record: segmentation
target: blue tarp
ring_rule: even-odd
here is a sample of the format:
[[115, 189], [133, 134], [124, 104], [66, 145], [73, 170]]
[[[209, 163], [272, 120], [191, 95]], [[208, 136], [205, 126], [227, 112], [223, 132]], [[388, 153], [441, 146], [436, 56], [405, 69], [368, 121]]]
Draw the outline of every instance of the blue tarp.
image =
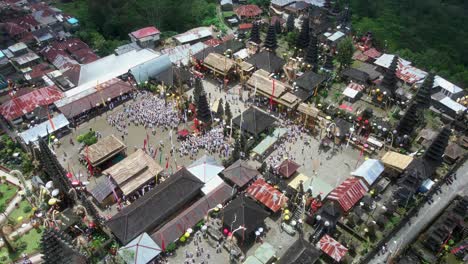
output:
[[70, 24], [73, 25], [78, 23], [79, 22], [76, 18], [72, 17], [73, 18], [70, 18], [66, 21]]
[[425, 180], [424, 180], [419, 189], [419, 193], [420, 192], [424, 193], [430, 190], [434, 184], [434, 181], [430, 180], [432, 179], [427, 179]]
[[365, 180], [369, 187], [370, 186], [376, 181], [376, 180], [384, 170], [384, 166], [383, 165], [379, 160], [373, 159], [368, 159], [355, 171], [351, 173], [352, 176], [356, 176], [361, 177]]

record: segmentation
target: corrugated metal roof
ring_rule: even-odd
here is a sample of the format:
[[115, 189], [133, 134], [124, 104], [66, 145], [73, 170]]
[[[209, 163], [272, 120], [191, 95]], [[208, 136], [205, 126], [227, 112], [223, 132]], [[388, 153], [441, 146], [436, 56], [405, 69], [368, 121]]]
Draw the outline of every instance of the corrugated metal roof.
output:
[[[48, 120], [23, 132], [22, 131], [19, 135], [26, 144], [30, 142], [35, 142], [38, 138], [39, 137], [43, 137], [47, 136], [47, 133], [52, 133], [56, 131], [69, 125], [69, 122], [63, 114], [61, 114], [52, 118], [50, 122], [49, 120]], [[51, 121], [54, 125], [53, 129], [52, 126]]]
[[150, 78], [155, 76], [169, 69], [172, 64], [169, 55], [161, 55], [161, 56], [140, 64], [130, 69], [129, 72], [133, 75], [135, 79], [138, 83], [142, 83], [146, 81]]
[[349, 211], [367, 192], [368, 188], [362, 180], [358, 178], [354, 177], [350, 177], [337, 187], [328, 195], [327, 199], [337, 201], [345, 212]]
[[160, 32], [156, 27], [152, 26], [148, 27], [142, 28], [141, 29], [131, 32], [131, 35], [138, 39], [139, 39], [154, 35], [159, 34]]
[[25, 114], [32, 112], [37, 106], [47, 106], [62, 98], [63, 94], [56, 86], [50, 86], [35, 90], [31, 92], [6, 102], [0, 106], [0, 112], [6, 119], [11, 120], [20, 117]]
[[288, 199], [285, 195], [275, 188], [267, 183], [266, 183], [264, 179], [259, 179], [252, 184], [252, 185], [247, 188], [246, 192], [251, 196], [266, 206], [274, 212], [277, 212], [283, 205], [287, 203]]
[[347, 248], [342, 245], [337, 241], [327, 234], [322, 237], [318, 243], [318, 245], [321, 249], [324, 252], [338, 262], [344, 257], [348, 250]]
[[384, 166], [383, 165], [379, 160], [373, 159], [369, 159], [359, 166], [353, 173], [352, 171], [351, 175], [361, 177], [367, 182], [368, 186], [371, 186], [381, 174], [384, 170]]

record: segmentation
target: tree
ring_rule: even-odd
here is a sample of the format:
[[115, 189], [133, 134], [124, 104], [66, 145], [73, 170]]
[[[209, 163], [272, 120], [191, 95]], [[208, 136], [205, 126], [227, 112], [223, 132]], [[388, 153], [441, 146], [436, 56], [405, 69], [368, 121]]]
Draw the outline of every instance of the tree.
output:
[[312, 69], [315, 71], [317, 70], [318, 60], [318, 48], [317, 37], [314, 35], [316, 34], [312, 34], [310, 38], [310, 42], [308, 47], [307, 50], [305, 58], [305, 62], [311, 65], [312, 65]]
[[435, 74], [431, 71], [427, 76], [422, 84], [419, 88], [415, 96], [415, 100], [418, 105], [419, 109], [427, 109], [430, 107], [431, 103], [431, 91], [433, 87], [434, 80]]
[[230, 122], [233, 116], [232, 115], [229, 103], [227, 102], [225, 102], [225, 105], [224, 110], [226, 118], [226, 122]]
[[274, 51], [277, 47], [277, 43], [275, 27], [271, 25], [270, 24], [264, 43], [264, 47], [271, 51]]
[[[331, 6], [331, 0], [325, 0], [323, 4], [323, 7], [327, 9], [331, 8], [332, 4]], [[336, 2], [338, 2], [337, 0]]]
[[217, 111], [216, 113], [219, 118], [224, 119], [224, 112], [223, 101], [221, 97], [219, 100]]
[[293, 14], [289, 14], [287, 19], [286, 26], [288, 32], [290, 32], [294, 31], [295, 27], [295, 18]]
[[347, 37], [338, 44], [337, 49], [337, 61], [338, 61], [340, 65], [339, 69], [340, 71], [345, 68], [351, 65], [352, 61], [352, 57], [354, 52], [354, 46], [351, 38]]
[[249, 40], [257, 44], [260, 44], [261, 42], [260, 36], [259, 27], [258, 23], [253, 23], [253, 27], [252, 27], [250, 36]]
[[298, 32], [296, 31], [292, 31], [287, 33], [285, 40], [287, 43], [289, 48], [293, 48], [295, 45], [297, 40], [298, 34]]
[[310, 31], [309, 18], [307, 17], [303, 19], [302, 25], [296, 44], [297, 48], [301, 49], [305, 49], [308, 45], [310, 41], [310, 37], [309, 32]]
[[195, 78], [195, 81], [193, 93], [193, 100], [196, 106], [198, 106], [199, 99], [201, 95], [205, 93], [204, 90], [203, 86], [203, 82], [202, 82], [201, 78]]
[[383, 80], [382, 78], [381, 86], [391, 91], [393, 97], [395, 94], [396, 86], [397, 82], [397, 78], [396, 74], [398, 63], [398, 57], [396, 56], [395, 55], [388, 69], [385, 72]]
[[279, 19], [278, 18], [275, 22], [274, 27], [275, 25], [275, 30], [276, 34], [281, 34], [282, 30], [281, 23]]

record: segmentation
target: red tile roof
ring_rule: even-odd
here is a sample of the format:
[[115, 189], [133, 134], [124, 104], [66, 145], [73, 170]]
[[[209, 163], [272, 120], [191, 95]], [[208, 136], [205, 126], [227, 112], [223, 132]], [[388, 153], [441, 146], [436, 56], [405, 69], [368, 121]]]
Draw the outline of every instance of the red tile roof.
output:
[[267, 183], [266, 183], [264, 179], [257, 179], [252, 185], [247, 188], [246, 192], [251, 196], [266, 206], [274, 212], [277, 212], [283, 205], [287, 203], [288, 199], [285, 195], [275, 188]]
[[361, 179], [354, 177], [350, 177], [334, 189], [327, 197], [327, 199], [337, 201], [345, 212], [349, 211], [363, 196], [367, 193], [368, 189], [365, 183]]
[[16, 36], [24, 33], [28, 31], [24, 28], [15, 23], [9, 22], [5, 22], [7, 23], [3, 23], [3, 26], [5, 31], [9, 36], [14, 37]]
[[348, 249], [342, 245], [337, 241], [328, 235], [327, 234], [322, 237], [318, 243], [318, 245], [321, 249], [324, 252], [338, 262], [343, 258], [346, 253], [347, 253]]
[[36, 27], [40, 25], [40, 23], [36, 21], [32, 15], [25, 15], [25, 16], [17, 18], [8, 19], [7, 22], [15, 23], [16, 24], [20, 26], [29, 28], [34, 27]]
[[55, 86], [50, 86], [35, 90], [22, 96], [16, 97], [4, 103], [0, 107], [0, 112], [6, 119], [11, 120], [20, 117], [25, 114], [32, 112], [37, 106], [47, 106], [62, 98], [63, 96], [62, 92]]
[[40, 78], [46, 74], [54, 70], [52, 69], [51, 69], [47, 63], [42, 63], [32, 67], [32, 71], [28, 73], [31, 78], [33, 79]]
[[136, 38], [139, 39], [153, 35], [159, 34], [160, 32], [156, 27], [152, 26], [148, 27], [146, 27], [135, 31], [130, 33]]
[[236, 14], [240, 17], [249, 17], [247, 18], [259, 16], [262, 12], [262, 10], [256, 5], [242, 5], [235, 9]]
[[252, 23], [243, 23], [245, 24], [241, 24], [238, 26], [239, 30], [245, 30], [250, 29], [254, 26], [253, 25]]
[[374, 48], [372, 48], [368, 50], [363, 53], [363, 54], [367, 56], [375, 59], [381, 56], [383, 54]]

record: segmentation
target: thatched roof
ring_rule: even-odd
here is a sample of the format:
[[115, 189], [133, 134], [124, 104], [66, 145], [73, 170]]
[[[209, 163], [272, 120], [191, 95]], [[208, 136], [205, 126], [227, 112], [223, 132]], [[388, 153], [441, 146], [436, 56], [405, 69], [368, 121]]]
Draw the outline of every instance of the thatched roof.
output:
[[109, 159], [120, 152], [126, 149], [125, 144], [116, 137], [114, 135], [110, 135], [100, 140], [96, 143], [88, 147], [88, 149], [84, 151], [84, 155], [87, 155], [92, 166], [96, 166], [100, 164]]
[[201, 189], [204, 184], [199, 179], [194, 176], [186, 169], [182, 168], [166, 180], [128, 206], [123, 208], [120, 212], [113, 216], [106, 224], [121, 243], [126, 244], [143, 232], [151, 232], [170, 218], [173, 214], [182, 209], [192, 200], [201, 193]]
[[153, 158], [146, 154], [142, 149], [139, 149], [133, 153], [120, 162], [104, 171], [103, 174], [111, 176], [120, 188], [125, 195], [128, 195], [137, 189], [160, 173], [163, 169]]
[[[271, 98], [275, 101], [281, 104], [291, 108], [296, 106], [300, 101], [300, 99], [289, 91], [292, 91], [292, 87], [287, 84], [269, 77], [270, 73], [264, 70], [260, 69], [255, 72], [247, 82], [247, 84], [251, 89], [255, 90], [255, 86], [258, 93], [266, 97]], [[274, 90], [273, 87], [273, 81], [274, 83]]]
[[273, 73], [281, 71], [283, 66], [285, 63], [285, 61], [276, 55], [272, 52], [267, 51], [263, 51], [261, 52], [256, 54], [246, 60], [249, 63], [255, 66], [256, 68], [264, 70], [270, 73]]
[[208, 55], [203, 62], [204, 65], [209, 68], [220, 73], [226, 74], [228, 72], [234, 67], [235, 63], [235, 61], [220, 54], [214, 53], [213, 53], [208, 54]]
[[292, 263], [299, 264], [312, 264], [316, 262], [320, 257], [321, 253], [314, 245], [310, 244], [301, 237], [297, 240], [296, 240], [279, 260], [279, 264], [288, 264]]
[[302, 103], [298, 105], [297, 111], [298, 111], [309, 116], [313, 117], [317, 117], [320, 111], [316, 108], [305, 103]]
[[395, 152], [391, 151], [389, 151], [383, 156], [381, 160], [385, 165], [393, 168], [399, 171], [404, 171], [413, 160], [413, 157]]
[[[250, 108], [246, 110], [242, 114], [242, 119], [240, 115], [231, 120], [235, 125], [240, 127], [242, 130], [247, 132], [253, 135], [257, 135], [263, 132], [268, 128], [273, 126], [274, 122], [278, 120], [275, 118], [260, 110], [254, 107], [250, 107]], [[241, 120], [243, 121], [241, 125]]]
[[257, 170], [249, 166], [245, 161], [241, 160], [237, 160], [237, 161], [227, 168], [222, 172], [223, 176], [228, 179], [235, 184], [240, 187], [244, 186], [256, 176], [260, 174]]

